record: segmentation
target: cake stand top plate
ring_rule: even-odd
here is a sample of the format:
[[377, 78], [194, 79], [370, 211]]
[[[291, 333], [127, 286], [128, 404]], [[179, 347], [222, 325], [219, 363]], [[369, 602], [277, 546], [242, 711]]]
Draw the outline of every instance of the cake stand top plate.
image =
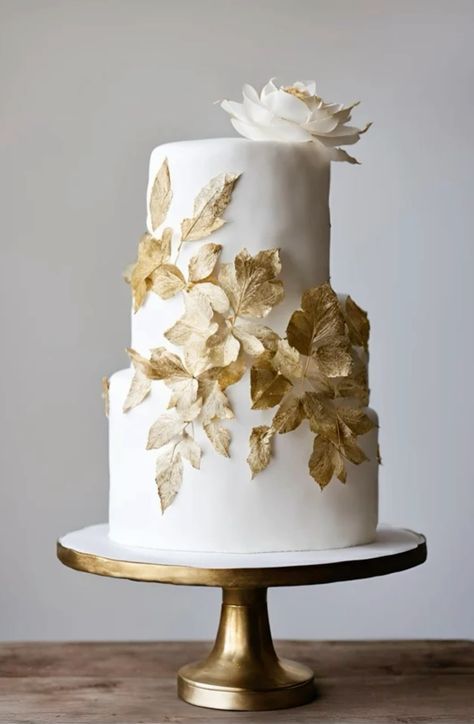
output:
[[407, 569], [423, 563], [427, 556], [426, 540], [422, 535], [406, 529], [383, 525], [378, 528], [375, 541], [369, 544], [347, 548], [318, 551], [280, 552], [246, 554], [169, 551], [129, 547], [115, 543], [108, 537], [108, 524], [99, 524], [66, 534], [57, 541], [57, 555], [62, 563], [74, 569], [100, 575], [142, 581], [187, 585], [200, 585], [233, 588], [247, 588], [319, 584], [379, 576]]

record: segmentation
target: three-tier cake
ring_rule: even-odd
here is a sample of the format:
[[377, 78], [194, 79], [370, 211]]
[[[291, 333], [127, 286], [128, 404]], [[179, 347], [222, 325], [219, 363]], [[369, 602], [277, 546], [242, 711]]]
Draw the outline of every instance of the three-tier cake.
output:
[[222, 102], [241, 138], [223, 138], [170, 143], [157, 147], [151, 155], [147, 196], [147, 231], [139, 243], [137, 261], [126, 272], [133, 296], [131, 366], [112, 375], [108, 383], [110, 438], [110, 538], [120, 544], [158, 549], [246, 553], [251, 552], [311, 550], [351, 546], [373, 541], [377, 524], [378, 456], [376, 415], [368, 407], [367, 369], [369, 325], [366, 314], [349, 296], [336, 293], [329, 283], [329, 189], [331, 160], [356, 161], [340, 147], [357, 141], [364, 130], [349, 125], [352, 108], [323, 102], [310, 82], [279, 88], [271, 82], [259, 93], [245, 85], [243, 103]]

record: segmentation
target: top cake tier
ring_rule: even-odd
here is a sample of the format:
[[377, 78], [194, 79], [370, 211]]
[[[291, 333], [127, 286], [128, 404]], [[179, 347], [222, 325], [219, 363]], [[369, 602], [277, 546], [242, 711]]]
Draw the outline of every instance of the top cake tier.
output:
[[[329, 195], [330, 170], [328, 161], [313, 143], [256, 142], [238, 138], [223, 138], [180, 142], [161, 145], [151, 153], [147, 205], [155, 177], [166, 158], [168, 162], [173, 198], [164, 225], [173, 229], [173, 259], [179, 243], [181, 219], [192, 216], [194, 200], [201, 189], [219, 174], [241, 174], [233, 192], [231, 202], [225, 212], [226, 223], [212, 234], [212, 241], [223, 246], [220, 262], [230, 262], [244, 247], [253, 255], [262, 250], [274, 247], [280, 248], [286, 299], [271, 312], [271, 326], [278, 332], [283, 332], [291, 312], [300, 305], [301, 292], [329, 279], [329, 240], [330, 236]], [[141, 308], [132, 315], [132, 347], [146, 356], [153, 347], [169, 345], [163, 334], [182, 313], [182, 301], [179, 296], [164, 301], [151, 292]], [[182, 246], [177, 264], [183, 270], [202, 243], [190, 241]], [[159, 236], [162, 226], [152, 231]], [[150, 232], [150, 217], [147, 222]]]

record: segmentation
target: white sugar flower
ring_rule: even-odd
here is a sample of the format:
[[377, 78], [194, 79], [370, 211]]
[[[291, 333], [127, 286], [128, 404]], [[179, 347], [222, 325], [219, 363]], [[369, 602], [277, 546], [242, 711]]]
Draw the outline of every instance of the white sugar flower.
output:
[[297, 82], [290, 86], [277, 87], [272, 79], [263, 88], [260, 94], [251, 86], [246, 83], [243, 87], [243, 103], [226, 100], [222, 101], [221, 107], [231, 115], [231, 122], [240, 135], [252, 140], [269, 140], [285, 142], [314, 142], [322, 146], [330, 160], [345, 161], [352, 163], [359, 162], [338, 146], [355, 144], [372, 124], [368, 124], [362, 129], [349, 125], [352, 111], [357, 103], [348, 106], [326, 103], [316, 93], [315, 81]]

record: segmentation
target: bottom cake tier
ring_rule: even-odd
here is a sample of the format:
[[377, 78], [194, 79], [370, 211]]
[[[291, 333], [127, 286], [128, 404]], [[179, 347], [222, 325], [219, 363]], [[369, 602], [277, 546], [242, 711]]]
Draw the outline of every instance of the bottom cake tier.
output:
[[322, 491], [309, 475], [308, 466], [313, 437], [306, 423], [290, 434], [278, 435], [271, 464], [252, 481], [247, 462], [249, 434], [252, 426], [269, 423], [268, 411], [254, 411], [249, 408], [249, 400], [238, 391], [229, 393], [236, 417], [228, 423], [232, 433], [231, 458], [216, 454], [205, 435], [196, 430], [196, 438], [203, 450], [200, 471], [186, 465], [181, 487], [173, 503], [162, 513], [154, 479], [157, 451], [145, 449], [150, 426], [167, 406], [169, 393], [163, 384], [155, 384], [150, 394], [141, 405], [126, 413], [121, 410], [134, 372], [129, 369], [117, 372], [110, 378], [109, 447], [110, 475], [109, 536], [115, 541], [124, 545], [169, 550], [240, 553], [311, 550], [346, 547], [368, 543], [374, 539], [378, 518], [378, 494], [377, 427], [359, 439], [361, 445], [369, 460], [359, 465], [347, 463], [347, 483], [334, 479]]

